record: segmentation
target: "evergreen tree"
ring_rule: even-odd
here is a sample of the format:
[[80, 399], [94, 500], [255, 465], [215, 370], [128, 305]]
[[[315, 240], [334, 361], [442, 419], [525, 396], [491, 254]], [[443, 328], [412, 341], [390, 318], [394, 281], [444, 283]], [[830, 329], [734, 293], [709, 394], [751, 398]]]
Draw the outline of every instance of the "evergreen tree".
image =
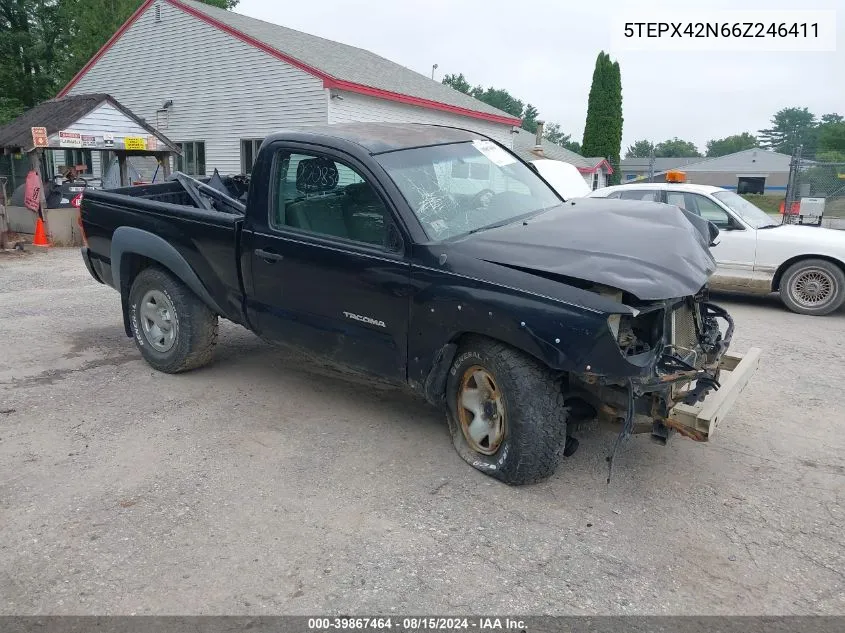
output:
[[597, 58], [588, 100], [588, 110], [582, 146], [583, 155], [593, 157], [602, 157], [608, 159], [614, 171], [610, 181], [616, 185], [620, 180], [619, 165], [621, 146], [623, 118], [622, 112], [621, 73], [618, 62], [612, 62], [609, 55], [602, 51]]
[[815, 115], [809, 112], [808, 108], [791, 107], [782, 109], [772, 116], [772, 127], [759, 131], [759, 139], [762, 147], [786, 154], [792, 154], [798, 145], [803, 145], [804, 156], [812, 156], [815, 151], [815, 136], [816, 120]]
[[522, 128], [532, 133], [536, 133], [537, 125], [537, 118], [539, 113], [536, 107], [529, 103], [525, 107], [522, 113]]

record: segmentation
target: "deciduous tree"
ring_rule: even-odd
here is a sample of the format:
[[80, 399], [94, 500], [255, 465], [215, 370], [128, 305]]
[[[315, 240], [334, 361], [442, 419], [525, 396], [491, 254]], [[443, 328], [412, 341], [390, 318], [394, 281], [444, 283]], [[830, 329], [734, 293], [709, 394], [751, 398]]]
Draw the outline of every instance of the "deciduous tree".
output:
[[741, 134], [732, 135], [721, 139], [715, 139], [711, 140], [706, 143], [706, 157], [718, 157], [753, 148], [758, 147], [758, 141], [755, 135], [748, 132], [744, 132]]
[[[25, 110], [55, 95], [60, 88], [67, 83], [141, 4], [141, 0], [0, 0], [0, 124], [13, 118]], [[208, 4], [227, 9], [235, 7], [239, 0], [201, 0]]]
[[656, 157], [701, 157], [701, 154], [694, 143], [675, 137], [657, 144], [654, 152]]
[[625, 154], [625, 158], [647, 158], [651, 156], [655, 147], [653, 143], [645, 139], [637, 141], [628, 147]]

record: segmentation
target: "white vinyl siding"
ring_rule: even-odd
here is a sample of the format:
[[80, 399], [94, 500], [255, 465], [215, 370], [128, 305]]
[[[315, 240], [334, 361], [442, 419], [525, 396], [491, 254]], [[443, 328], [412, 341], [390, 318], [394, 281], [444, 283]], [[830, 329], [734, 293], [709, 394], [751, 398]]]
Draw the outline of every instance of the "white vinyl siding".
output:
[[[135, 22], [71, 90], [70, 94], [102, 92], [110, 94], [126, 107], [153, 125], [165, 119], [157, 114], [167, 100], [173, 100], [161, 132], [173, 141], [200, 139], [206, 142], [206, 172], [210, 174], [216, 168], [223, 174], [241, 172], [240, 139], [261, 138], [289, 125], [325, 123], [327, 119], [326, 95], [320, 80], [166, 3], [155, 3]], [[156, 11], [160, 11], [161, 20], [156, 22]]]
[[501, 124], [442, 111], [419, 107], [344, 91], [338, 93], [343, 99], [329, 98], [328, 123], [339, 123], [360, 121], [367, 122], [401, 122], [440, 124], [464, 128], [490, 136], [507, 147], [512, 149], [512, 126]]
[[609, 185], [609, 174], [607, 174], [603, 166], [593, 173], [584, 173], [582, 174], [586, 183], [587, 183], [591, 190], [602, 188]]
[[87, 135], [98, 133], [98, 139], [102, 139], [102, 132], [111, 132], [117, 140], [127, 137], [146, 137], [151, 135], [149, 131], [135, 122], [117, 108], [110, 103], [105, 102], [76, 122], [73, 126], [72, 131]]
[[[98, 141], [102, 141], [102, 132], [111, 132], [117, 141], [121, 141], [127, 137], [150, 137], [150, 132], [133, 121], [117, 108], [110, 103], [104, 103], [77, 121], [69, 130], [84, 135], [95, 135]], [[91, 150], [92, 172], [87, 175], [101, 176], [102, 151]], [[66, 164], [64, 150], [57, 150], [54, 156], [54, 163], [56, 167]]]

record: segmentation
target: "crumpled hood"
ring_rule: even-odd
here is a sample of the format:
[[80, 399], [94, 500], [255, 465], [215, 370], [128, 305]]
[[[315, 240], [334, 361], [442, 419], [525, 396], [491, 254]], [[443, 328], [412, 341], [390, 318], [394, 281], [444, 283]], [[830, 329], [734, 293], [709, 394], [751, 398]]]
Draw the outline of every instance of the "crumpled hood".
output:
[[574, 200], [524, 221], [474, 233], [455, 245], [463, 254], [493, 263], [521, 269], [570, 277], [627, 291], [642, 300], [658, 300], [693, 295], [701, 289], [715, 270], [716, 264], [708, 248], [709, 240], [704, 237], [701, 226], [696, 225], [676, 206], [651, 202], [587, 198]]

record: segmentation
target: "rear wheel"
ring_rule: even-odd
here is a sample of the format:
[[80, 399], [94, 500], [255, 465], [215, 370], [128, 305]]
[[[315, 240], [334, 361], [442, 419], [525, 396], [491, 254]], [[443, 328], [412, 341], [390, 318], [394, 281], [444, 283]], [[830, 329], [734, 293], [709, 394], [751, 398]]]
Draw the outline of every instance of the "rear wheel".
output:
[[136, 344], [145, 360], [154, 368], [165, 373], [178, 373], [203, 366], [211, 361], [218, 331], [218, 318], [190, 289], [170, 274], [158, 268], [147, 268], [140, 272], [132, 284], [129, 299], [130, 323]]
[[845, 303], [845, 273], [837, 266], [829, 261], [818, 259], [806, 259], [798, 262], [789, 267], [781, 280], [780, 292], [783, 303], [793, 312], [810, 315], [825, 315], [835, 311]]
[[516, 485], [537, 482], [553, 474], [563, 455], [566, 439], [566, 414], [559, 380], [536, 360], [504, 344], [485, 339], [473, 339], [463, 346], [453, 362], [447, 381], [447, 415], [454, 446], [463, 459], [479, 470], [506, 483]]

